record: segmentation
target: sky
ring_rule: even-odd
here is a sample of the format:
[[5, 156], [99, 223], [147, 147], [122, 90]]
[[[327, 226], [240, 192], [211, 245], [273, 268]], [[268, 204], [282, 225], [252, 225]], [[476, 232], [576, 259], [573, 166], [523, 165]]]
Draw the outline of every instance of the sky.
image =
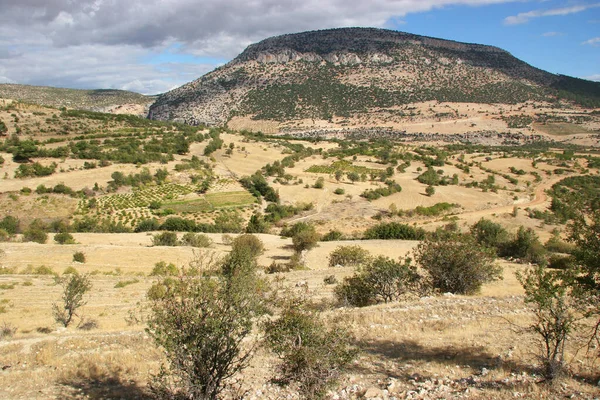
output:
[[130, 90], [145, 94], [162, 93], [195, 79], [232, 59], [250, 44], [275, 35], [321, 29], [345, 27], [377, 27], [452, 40], [498, 46], [534, 66], [554, 73], [600, 81], [600, 0], [286, 0], [0, 0], [0, 82], [87, 89], [106, 88]]

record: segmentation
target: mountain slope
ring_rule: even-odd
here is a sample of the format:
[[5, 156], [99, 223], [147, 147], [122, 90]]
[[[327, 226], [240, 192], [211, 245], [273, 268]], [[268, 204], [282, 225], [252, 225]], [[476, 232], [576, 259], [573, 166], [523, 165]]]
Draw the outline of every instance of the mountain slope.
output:
[[[0, 84], [0, 98], [11, 99], [45, 106], [49, 106], [57, 108], [65, 107], [75, 109], [80, 109], [105, 112], [109, 112], [124, 113], [129, 110], [122, 110], [118, 108], [126, 106], [135, 114], [141, 114], [145, 115], [146, 108], [155, 100], [155, 96], [147, 96], [137, 93], [123, 90], [107, 89], [87, 90], [25, 85], [15, 84]], [[140, 107], [132, 107], [135, 105]]]
[[488, 46], [455, 42], [393, 31], [368, 28], [344, 28], [286, 35], [270, 38], [250, 46], [232, 61], [198, 79], [159, 97], [150, 110], [149, 117], [156, 119], [172, 119], [191, 124], [224, 124], [233, 116], [248, 116], [258, 120], [288, 121], [305, 118], [329, 120], [333, 117], [352, 117], [416, 102], [434, 100], [451, 102], [502, 103], [514, 104], [530, 100], [542, 101], [571, 100], [587, 106], [600, 104], [600, 83], [551, 74], [531, 66], [499, 48]]

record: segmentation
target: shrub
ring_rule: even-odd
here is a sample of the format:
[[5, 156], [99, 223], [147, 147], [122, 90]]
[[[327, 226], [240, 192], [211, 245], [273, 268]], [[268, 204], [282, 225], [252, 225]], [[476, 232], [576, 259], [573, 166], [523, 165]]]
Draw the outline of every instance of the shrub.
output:
[[48, 237], [47, 233], [40, 229], [34, 228], [29, 228], [23, 232], [23, 241], [26, 242], [36, 242], [42, 244], [46, 243]]
[[82, 251], [78, 251], [73, 254], [73, 260], [74, 262], [85, 263], [86, 259], [85, 255]]
[[501, 278], [502, 269], [494, 264], [495, 254], [493, 250], [478, 245], [471, 236], [463, 235], [456, 235], [442, 240], [427, 239], [418, 245], [415, 252], [415, 259], [429, 274], [433, 287], [443, 292], [449, 292], [457, 294], [473, 294], [478, 292], [483, 284]]
[[133, 278], [135, 279], [127, 280], [122, 280], [116, 283], [114, 287], [115, 288], [122, 288], [132, 284], [138, 283], [139, 281], [140, 280]]
[[250, 218], [245, 231], [247, 233], [268, 233], [270, 229], [270, 223], [266, 219], [261, 213], [254, 213]]
[[548, 379], [553, 379], [561, 373], [564, 365], [564, 351], [567, 339], [574, 327], [575, 319], [570, 302], [568, 286], [562, 283], [566, 280], [561, 274], [548, 270], [543, 266], [537, 266], [522, 274], [517, 272], [517, 278], [525, 290], [525, 303], [532, 305], [535, 318], [528, 330], [536, 334], [539, 341], [540, 353], [539, 357], [544, 368], [543, 375]]
[[364, 239], [386, 239], [421, 240], [425, 238], [425, 231], [421, 228], [416, 228], [408, 225], [395, 222], [391, 222], [389, 223], [381, 223], [366, 230], [364, 234]]
[[345, 190], [342, 188], [337, 188], [334, 190], [334, 194], [338, 195], [342, 195], [345, 194]]
[[565, 256], [556, 254], [552, 254], [548, 259], [548, 268], [553, 269], [568, 270], [574, 268], [576, 265], [576, 261], [574, 257], [569, 255]]
[[269, 274], [278, 273], [282, 273], [289, 272], [291, 268], [290, 269], [290, 265], [277, 263], [276, 261], [273, 261], [269, 266], [265, 267], [265, 273]]
[[507, 243], [502, 252], [502, 256], [508, 256], [517, 258], [524, 262], [529, 262], [538, 264], [546, 261], [546, 251], [535, 232], [530, 228], [525, 229], [522, 225], [518, 230], [513, 240]]
[[219, 268], [205, 259], [200, 259], [187, 269], [183, 269], [177, 278], [165, 277], [159, 279], [148, 292], [149, 306], [148, 333], [163, 350], [167, 365], [162, 366], [159, 373], [151, 378], [149, 388], [157, 398], [184, 399], [218, 399], [226, 380], [245, 368], [253, 353], [254, 346], [245, 344], [252, 333], [253, 321], [263, 313], [260, 281], [256, 278], [255, 269], [251, 263], [246, 263], [231, 274], [211, 277]]
[[0, 328], [0, 340], [2, 340], [13, 337], [16, 332], [17, 332], [17, 328], [12, 325], [12, 324], [5, 322], [4, 321], [2, 325]]
[[79, 272], [72, 266], [68, 266], [63, 272], [63, 275], [76, 274]]
[[509, 238], [508, 232], [499, 224], [483, 218], [471, 227], [470, 231], [477, 243], [489, 248], [500, 249], [508, 242]]
[[335, 284], [338, 282], [337, 278], [333, 275], [329, 275], [325, 277], [323, 281], [326, 285], [330, 285]]
[[322, 189], [324, 186], [324, 179], [323, 177], [319, 177], [316, 181], [313, 186], [313, 188], [320, 189]]
[[417, 288], [420, 281], [420, 277], [417, 273], [415, 267], [411, 266], [411, 259], [405, 259], [404, 262], [398, 262], [384, 256], [380, 256], [373, 259], [361, 270], [352, 276], [344, 279], [343, 283], [336, 287], [335, 294], [340, 303], [361, 307], [384, 301], [385, 303], [396, 300], [410, 291]]
[[152, 219], [147, 219], [140, 221], [137, 225], [134, 230], [136, 232], [142, 232], [155, 231], [160, 229], [160, 224], [158, 220], [154, 218], [150, 218]]
[[168, 265], [165, 261], [161, 261], [157, 263], [156, 263], [153, 268], [151, 272], [150, 276], [175, 276], [179, 274], [179, 270], [178, 269], [174, 264], [170, 263]]
[[575, 246], [572, 244], [564, 241], [560, 239], [559, 235], [554, 235], [548, 239], [544, 246], [546, 250], [553, 252], [561, 253], [570, 254], [575, 250]]
[[307, 399], [318, 399], [324, 397], [327, 388], [336, 382], [345, 368], [356, 356], [357, 350], [350, 345], [350, 337], [346, 330], [338, 325], [328, 329], [315, 312], [307, 310], [307, 306], [293, 301], [285, 305], [278, 319], [265, 323], [266, 341], [269, 347], [281, 359], [278, 367], [279, 375], [279, 381], [284, 384], [297, 383], [300, 394]]
[[212, 245], [212, 241], [207, 235], [203, 234], [198, 234], [190, 232], [186, 232], [183, 236], [181, 240], [181, 244], [183, 245], [195, 247], [209, 247]]
[[20, 224], [19, 220], [15, 217], [8, 215], [3, 218], [0, 222], [0, 229], [3, 229], [11, 235], [13, 235], [19, 233], [20, 225]]
[[331, 230], [321, 238], [321, 241], [336, 241], [341, 240], [343, 239], [343, 235], [342, 232], [335, 230]]
[[83, 297], [92, 287], [91, 283], [87, 275], [72, 274], [72, 275], [58, 279], [59, 284], [63, 286], [62, 302], [59, 306], [56, 302], [53, 305], [53, 313], [54, 319], [65, 327], [67, 327], [71, 322], [73, 317], [77, 315], [77, 310], [86, 304], [86, 302]]
[[425, 192], [427, 196], [433, 196], [431, 195], [435, 194], [435, 188], [432, 186], [430, 185], [426, 187]]
[[296, 252], [301, 252], [305, 250], [309, 250], [317, 246], [320, 237], [313, 225], [308, 225], [308, 228], [302, 230], [296, 233], [292, 238], [293, 247]]
[[54, 235], [54, 241], [60, 244], [74, 244], [75, 242], [73, 237], [70, 233], [66, 232], [61, 232]]
[[10, 240], [11, 239], [11, 235], [5, 230], [4, 229], [0, 229], [0, 242], [6, 242]]
[[359, 246], [353, 245], [347, 246], [339, 246], [328, 255], [329, 263], [328, 262], [329, 267], [339, 266], [348, 267], [359, 267], [366, 263], [370, 258], [370, 253]]
[[261, 255], [264, 251], [264, 245], [262, 241], [256, 236], [251, 234], [243, 234], [233, 239], [232, 244], [232, 253], [239, 255], [245, 253], [250, 259], [255, 259]]
[[177, 234], [174, 232], [162, 232], [162, 233], [154, 235], [152, 239], [152, 242], [153, 246], [176, 246], [178, 245], [178, 241]]
[[34, 268], [33, 266], [29, 265], [21, 271], [21, 274], [28, 275], [55, 275], [56, 277], [56, 273], [51, 268], [44, 265], [39, 266]]

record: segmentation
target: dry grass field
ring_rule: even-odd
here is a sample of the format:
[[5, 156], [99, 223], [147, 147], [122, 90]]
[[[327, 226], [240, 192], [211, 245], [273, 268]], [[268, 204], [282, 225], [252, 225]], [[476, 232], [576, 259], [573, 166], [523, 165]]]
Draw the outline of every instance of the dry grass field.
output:
[[[550, 385], [540, 375], [534, 336], [521, 330], [533, 318], [514, 273], [529, 266], [500, 259], [504, 279], [488, 284], [475, 296], [450, 295], [412, 297], [402, 301], [360, 308], [339, 307], [334, 300], [334, 286], [323, 281], [333, 275], [338, 282], [353, 274], [353, 268], [328, 267], [328, 255], [340, 245], [358, 245], [373, 254], [399, 259], [410, 255], [419, 242], [407, 240], [359, 240], [367, 229], [382, 223], [396, 222], [433, 231], [450, 225], [465, 233], [482, 217], [501, 224], [512, 236], [520, 226], [533, 229], [543, 244], [557, 232], [565, 238], [566, 225], [546, 217], [553, 197], [547, 192], [565, 177], [598, 176], [598, 164], [589, 166], [586, 156], [597, 158], [597, 120], [509, 128], [504, 117], [550, 113], [557, 119], [560, 112], [542, 104], [498, 105], [428, 103], [416, 104], [418, 114], [411, 120], [384, 121], [390, 126], [409, 132], [452, 134], [483, 130], [541, 135], [558, 141], [536, 147], [431, 147], [429, 143], [370, 142], [371, 148], [360, 148], [361, 142], [288, 140], [275, 136], [244, 135], [233, 130], [220, 132], [221, 148], [205, 155], [215, 132], [198, 128], [186, 154], [163, 153], [163, 161], [101, 163], [102, 158], [34, 157], [28, 162], [15, 162], [9, 147], [0, 152], [0, 221], [9, 215], [20, 220], [20, 232], [0, 243], [0, 399], [148, 399], [148, 376], [157, 372], [163, 355], [145, 331], [146, 294], [155, 278], [151, 275], [154, 265], [161, 261], [183, 267], [207, 251], [226, 256], [237, 233], [206, 233], [212, 242], [208, 248], [152, 245], [158, 231], [134, 232], [142, 221], [154, 218], [159, 225], [171, 218], [186, 219], [206, 227], [235, 221], [237, 232], [243, 230], [254, 213], [269, 214], [267, 201], [256, 199], [240, 180], [262, 169], [267, 183], [285, 206], [312, 205], [274, 222], [266, 233], [257, 234], [266, 247], [258, 262], [261, 267], [290, 262], [294, 253], [291, 239], [279, 236], [282, 228], [300, 222], [312, 224], [320, 235], [337, 230], [345, 240], [325, 241], [302, 255], [303, 268], [265, 276], [275, 286], [282, 284], [315, 300], [328, 324], [344, 324], [362, 352], [327, 398], [336, 399], [491, 399], [524, 398], [532, 399], [599, 398], [597, 349], [587, 354], [575, 336], [568, 349], [569, 375]], [[123, 120], [98, 120], [98, 115], [65, 118], [57, 109], [3, 102], [0, 118], [8, 127], [7, 140], [20, 129], [19, 140], [34, 139], [40, 149], [97, 145], [108, 154], [135, 143], [135, 153], [144, 153], [165, 134], [182, 134], [181, 127], [150, 125]], [[247, 371], [235, 378], [240, 390], [227, 392], [226, 398], [263, 399], [296, 399], [298, 392], [271, 383], [277, 359], [264, 348], [259, 348]], [[90, 275], [92, 287], [81, 315], [91, 329], [61, 328], [52, 317], [52, 304], [60, 300], [61, 288], [54, 278], [72, 270]], [[15, 177], [19, 167], [35, 163], [58, 166], [49, 176]], [[83, 226], [70, 244], [57, 244], [52, 229], [60, 224]], [[44, 225], [49, 232], [45, 244], [23, 241], [25, 230], [33, 222]], [[233, 119], [229, 128], [252, 128], [276, 134], [282, 126]], [[427, 185], [417, 180], [431, 165], [437, 178], [448, 180], [428, 196]], [[146, 173], [151, 177], [144, 184], [115, 186], [115, 172], [127, 177]], [[401, 186], [401, 191], [369, 201], [363, 193], [394, 184]], [[562, 140], [572, 144], [576, 139], [587, 144], [570, 157]], [[282, 174], [267, 175], [265, 166], [286, 163]], [[450, 109], [460, 117], [437, 121], [433, 116]], [[323, 129], [351, 126], [356, 120], [321, 125]], [[78, 192], [72, 195], [51, 190], [61, 183]], [[447, 202], [450, 208], [438, 214], [428, 210]], [[163, 168], [167, 173], [164, 182], [152, 177]], [[87, 231], [82, 221], [91, 219], [99, 223]], [[85, 254], [85, 262], [72, 261], [76, 251]], [[96, 143], [87, 143], [86, 135], [95, 135]], [[314, 122], [296, 121], [302, 128]], [[571, 109], [571, 117], [585, 112]], [[358, 179], [349, 176], [358, 170]]]

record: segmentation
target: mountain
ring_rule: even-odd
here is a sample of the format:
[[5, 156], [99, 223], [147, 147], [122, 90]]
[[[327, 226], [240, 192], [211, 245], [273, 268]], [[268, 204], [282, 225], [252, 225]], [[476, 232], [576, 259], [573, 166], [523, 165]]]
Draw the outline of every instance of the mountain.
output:
[[14, 84], [0, 84], [0, 98], [11, 99], [46, 106], [50, 106], [56, 108], [66, 107], [66, 108], [118, 113], [128, 113], [146, 116], [150, 104], [154, 102], [156, 96], [147, 96], [137, 93], [123, 90], [107, 89], [86, 90]]
[[149, 117], [155, 119], [170, 119], [191, 124], [223, 125], [233, 117], [249, 117], [256, 120], [288, 121], [302, 119], [330, 120], [335, 117], [354, 118], [384, 110], [398, 113], [398, 106], [432, 100], [463, 103], [496, 103], [515, 104], [527, 101], [569, 101], [585, 106], [600, 106], [600, 83], [552, 74], [531, 66], [497, 47], [451, 41], [388, 30], [368, 28], [343, 28], [284, 35], [266, 39], [250, 46], [232, 61], [192, 82], [161, 95], [150, 108]]

